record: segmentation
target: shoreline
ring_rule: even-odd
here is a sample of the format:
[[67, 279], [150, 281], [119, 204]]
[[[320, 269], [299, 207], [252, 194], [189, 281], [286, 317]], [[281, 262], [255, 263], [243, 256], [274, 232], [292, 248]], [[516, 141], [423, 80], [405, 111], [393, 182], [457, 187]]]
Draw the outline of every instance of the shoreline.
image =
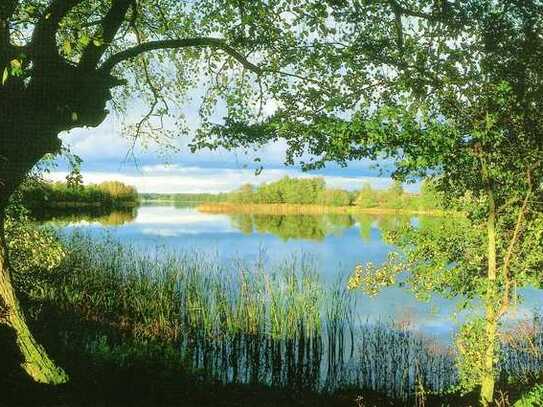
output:
[[91, 208], [95, 209], [98, 208], [113, 209], [134, 208], [139, 206], [141, 202], [129, 201], [119, 201], [111, 203], [99, 202], [88, 202], [66, 201], [52, 201], [54, 202], [40, 203], [31, 202], [27, 203], [23, 203], [28, 209], [33, 210], [47, 210], [51, 209], [55, 210], [60, 209], [80, 209]]
[[354, 214], [359, 213], [379, 215], [385, 215], [389, 214], [396, 215], [411, 215], [440, 216], [451, 215], [451, 211], [439, 210], [425, 210], [398, 208], [360, 208], [353, 206], [332, 206], [309, 204], [245, 204], [223, 203], [204, 203], [197, 206], [198, 211], [212, 214], [229, 213], [281, 215], [301, 215], [305, 214], [309, 215], [330, 214]]

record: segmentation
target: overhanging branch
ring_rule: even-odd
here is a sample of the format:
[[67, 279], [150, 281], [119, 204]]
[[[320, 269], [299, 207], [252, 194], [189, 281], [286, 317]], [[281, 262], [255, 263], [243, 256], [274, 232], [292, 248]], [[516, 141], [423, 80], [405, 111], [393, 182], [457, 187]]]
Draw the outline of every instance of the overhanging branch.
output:
[[519, 238], [530, 200], [533, 190], [532, 171], [540, 165], [538, 161], [535, 165], [527, 169], [527, 182], [528, 188], [521, 207], [519, 210], [512, 237], [509, 243], [504, 260], [502, 273], [504, 278], [504, 283], [505, 287], [502, 303], [497, 315], [503, 315], [507, 310], [510, 300], [510, 281], [509, 270], [514, 250]]
[[102, 44], [97, 46], [92, 42], [89, 43], [80, 61], [80, 66], [84, 69], [94, 69], [113, 40], [124, 20], [125, 15], [130, 7], [134, 2], [134, 0], [115, 0], [106, 16], [104, 18], [101, 25]]
[[257, 74], [261, 74], [261, 69], [250, 61], [238, 51], [224, 42], [222, 39], [210, 37], [196, 37], [192, 38], [152, 41], [141, 44], [125, 50], [111, 56], [103, 63], [100, 69], [106, 73], [110, 73], [115, 66], [120, 63], [134, 58], [144, 53], [155, 50], [176, 49], [191, 47], [207, 47], [220, 49], [235, 59], [246, 68]]

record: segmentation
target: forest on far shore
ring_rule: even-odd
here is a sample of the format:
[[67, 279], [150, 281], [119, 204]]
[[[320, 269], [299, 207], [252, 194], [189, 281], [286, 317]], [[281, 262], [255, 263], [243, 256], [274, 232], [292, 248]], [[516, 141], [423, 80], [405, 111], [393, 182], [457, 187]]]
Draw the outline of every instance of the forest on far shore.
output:
[[386, 189], [377, 189], [365, 182], [360, 189], [351, 191], [328, 187], [324, 179], [320, 177], [304, 178], [293, 178], [286, 176], [279, 180], [255, 186], [251, 184], [245, 184], [233, 191], [225, 193], [140, 194], [142, 201], [168, 201], [194, 203], [231, 203], [248, 205], [269, 204], [318, 205], [341, 207], [350, 206], [364, 208], [415, 209], [440, 209], [438, 193], [428, 181], [422, 181], [420, 192], [414, 193], [405, 191], [401, 183], [394, 182]]
[[35, 180], [22, 185], [19, 191], [19, 198], [26, 208], [33, 209], [90, 207], [117, 208], [137, 206], [139, 200], [139, 196], [136, 188], [117, 181], [108, 181], [97, 184], [91, 184], [85, 185], [81, 183], [61, 182], [55, 182], [37, 181]]

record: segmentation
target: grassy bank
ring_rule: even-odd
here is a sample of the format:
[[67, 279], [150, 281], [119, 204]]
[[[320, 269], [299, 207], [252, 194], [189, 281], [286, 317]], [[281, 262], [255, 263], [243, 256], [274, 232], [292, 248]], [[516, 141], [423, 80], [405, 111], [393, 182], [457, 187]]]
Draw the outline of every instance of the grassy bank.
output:
[[[457, 381], [453, 353], [395, 323], [370, 324], [356, 319], [355, 297], [346, 291], [344, 281], [330, 286], [320, 280], [317, 267], [310, 258], [296, 257], [277, 264], [267, 264], [261, 261], [224, 263], [206, 253], [193, 252], [179, 253], [157, 249], [143, 253], [136, 248], [120, 244], [108, 238], [94, 240], [84, 235], [75, 234], [63, 239], [64, 257], [58, 266], [50, 270], [33, 269], [15, 276], [34, 330], [56, 360], [72, 374], [72, 383], [62, 388], [36, 388], [11, 371], [2, 380], [4, 400], [26, 400], [32, 405], [72, 405], [180, 405], [307, 405], [348, 406], [357, 405], [355, 399], [364, 400], [363, 405], [411, 405], [423, 399], [430, 405], [464, 405], [474, 402], [471, 395], [445, 394]], [[517, 344], [506, 349], [501, 376], [504, 382], [516, 383], [523, 377], [526, 385], [515, 385], [517, 390], [524, 388], [543, 366], [542, 360]], [[543, 348], [543, 331], [537, 328], [528, 345]], [[508, 384], [503, 386], [514, 397]]]
[[299, 215], [342, 214], [352, 214], [361, 213], [377, 215], [398, 214], [403, 215], [448, 216], [452, 213], [439, 209], [419, 209], [397, 208], [388, 208], [380, 207], [366, 208], [354, 206], [332, 206], [316, 204], [270, 204], [260, 203], [248, 204], [238, 203], [223, 202], [219, 203], [204, 203], [197, 206], [198, 210], [207, 213], [231, 213], [254, 214], [277, 215]]
[[228, 200], [228, 194], [226, 193], [174, 193], [170, 194], [164, 193], [143, 193], [139, 195], [142, 202], [171, 202], [190, 203], [213, 202], [223, 202]]

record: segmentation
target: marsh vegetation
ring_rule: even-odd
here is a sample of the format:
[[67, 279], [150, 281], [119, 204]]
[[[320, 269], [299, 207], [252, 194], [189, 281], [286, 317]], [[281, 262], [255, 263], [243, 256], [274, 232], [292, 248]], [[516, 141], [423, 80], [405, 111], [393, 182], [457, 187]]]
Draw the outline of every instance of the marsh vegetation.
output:
[[[332, 405], [352, 405], [358, 396], [378, 404], [386, 402], [411, 405], [422, 400], [452, 404], [477, 399], [473, 392], [461, 397], [456, 390], [460, 379], [455, 342], [416, 329], [417, 319], [389, 317], [370, 319], [359, 312], [374, 300], [347, 289], [347, 273], [325, 278], [318, 257], [311, 253], [295, 252], [290, 255], [262, 256], [251, 258], [214, 254], [204, 249], [185, 249], [159, 245], [142, 251], [140, 246], [100, 232], [89, 234], [82, 228], [65, 227], [78, 224], [73, 216], [64, 222], [47, 222], [58, 231], [42, 231], [52, 239], [46, 244], [59, 249], [58, 256], [49, 263], [39, 258], [28, 266], [29, 251], [13, 252], [20, 260], [15, 282], [37, 332], [59, 362], [73, 371], [92, 360], [95, 374], [108, 376], [104, 369], [125, 373], [134, 369], [154, 375], [159, 371], [174, 393], [183, 394], [195, 383], [206, 386], [240, 386], [265, 398], [269, 391], [288, 391], [309, 402], [317, 394]], [[410, 218], [339, 215], [330, 214], [318, 216], [230, 215], [231, 225], [242, 233], [272, 234], [281, 239], [321, 241], [356, 226], [359, 242], [371, 242], [378, 227], [380, 231], [392, 230], [399, 224], [411, 224]], [[518, 398], [519, 392], [538, 380], [543, 369], [543, 326], [539, 316], [517, 321], [503, 332], [498, 373], [499, 388]], [[422, 219], [424, 227], [439, 227], [439, 218]], [[287, 404], [304, 403], [293, 398], [281, 402]], [[518, 391], [511, 393], [512, 383]], [[89, 386], [84, 380], [79, 386]]]

